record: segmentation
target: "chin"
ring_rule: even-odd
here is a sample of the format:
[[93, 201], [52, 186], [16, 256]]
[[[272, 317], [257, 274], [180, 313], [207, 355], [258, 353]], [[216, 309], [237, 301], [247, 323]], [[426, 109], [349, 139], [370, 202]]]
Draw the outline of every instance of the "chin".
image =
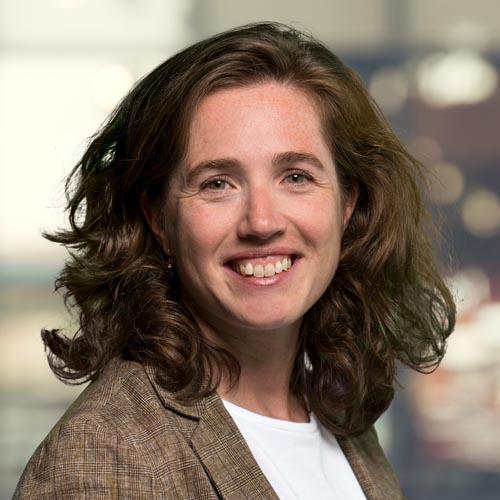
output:
[[282, 330], [289, 328], [293, 328], [302, 319], [295, 316], [291, 317], [277, 316], [261, 317], [245, 317], [236, 319], [234, 326], [246, 329], [261, 331]]

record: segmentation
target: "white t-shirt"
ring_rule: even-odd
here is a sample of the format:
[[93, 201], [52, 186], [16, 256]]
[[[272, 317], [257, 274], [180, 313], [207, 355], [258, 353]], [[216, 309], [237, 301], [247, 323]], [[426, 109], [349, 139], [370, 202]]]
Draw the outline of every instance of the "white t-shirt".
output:
[[312, 412], [309, 423], [298, 423], [272, 418], [255, 413], [222, 399], [224, 404], [246, 441], [253, 455], [264, 474], [281, 500], [331, 499], [348, 500], [358, 500], [366, 498], [347, 460], [332, 433], [322, 426]]

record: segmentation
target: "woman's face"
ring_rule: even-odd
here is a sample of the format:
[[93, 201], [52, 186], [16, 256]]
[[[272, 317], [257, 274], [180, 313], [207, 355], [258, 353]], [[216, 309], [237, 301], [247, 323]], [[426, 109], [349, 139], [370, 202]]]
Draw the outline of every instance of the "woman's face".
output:
[[351, 215], [353, 202], [343, 208], [332, 156], [321, 133], [318, 115], [312, 102], [302, 91], [275, 82], [219, 91], [204, 99], [193, 116], [186, 159], [174, 176], [169, 193], [167, 211], [168, 229], [158, 231], [165, 247], [174, 253], [183, 291], [197, 317], [217, 329], [271, 330], [297, 326], [304, 314], [321, 296], [334, 276], [338, 263], [343, 226]]

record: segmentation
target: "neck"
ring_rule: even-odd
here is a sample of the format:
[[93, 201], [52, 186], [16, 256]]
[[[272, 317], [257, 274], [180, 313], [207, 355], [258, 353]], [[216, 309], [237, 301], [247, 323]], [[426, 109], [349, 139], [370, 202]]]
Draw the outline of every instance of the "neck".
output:
[[256, 413], [278, 419], [299, 422], [309, 422], [309, 415], [303, 400], [292, 393], [290, 389], [290, 380], [297, 352], [300, 327], [300, 321], [283, 329], [264, 331], [248, 330], [235, 332], [234, 327], [226, 328], [218, 326], [217, 329], [207, 323], [198, 321], [203, 334], [211, 343], [224, 348], [234, 355], [240, 363], [241, 371], [238, 382], [230, 389], [228, 377], [222, 372], [221, 382], [217, 390], [220, 397], [225, 400]]

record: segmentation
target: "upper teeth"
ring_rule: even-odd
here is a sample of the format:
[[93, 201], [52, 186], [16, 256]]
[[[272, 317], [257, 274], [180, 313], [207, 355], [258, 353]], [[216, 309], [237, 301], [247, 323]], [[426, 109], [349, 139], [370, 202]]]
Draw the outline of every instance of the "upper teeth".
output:
[[290, 257], [284, 257], [284, 258], [275, 262], [276, 263], [269, 262], [263, 265], [261, 264], [253, 264], [250, 262], [240, 263], [235, 266], [235, 270], [243, 276], [265, 277], [269, 277], [281, 272], [286, 271], [291, 267], [292, 263]]

